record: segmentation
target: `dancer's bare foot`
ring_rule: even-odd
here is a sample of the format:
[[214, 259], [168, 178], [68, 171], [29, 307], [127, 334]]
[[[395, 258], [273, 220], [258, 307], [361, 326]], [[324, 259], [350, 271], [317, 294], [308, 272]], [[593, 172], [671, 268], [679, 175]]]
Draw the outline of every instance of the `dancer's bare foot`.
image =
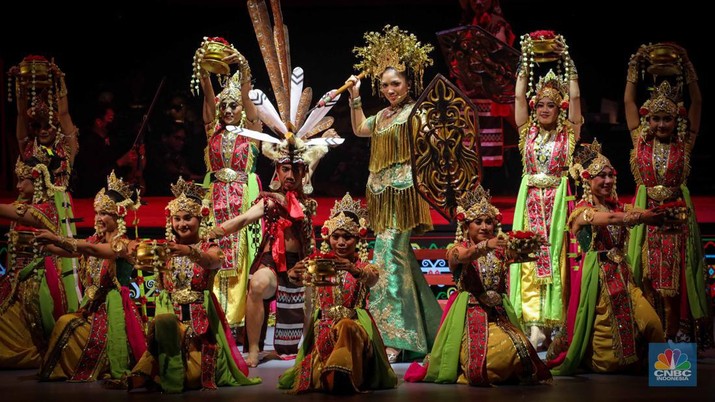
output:
[[398, 359], [401, 352], [402, 351], [391, 347], [386, 347], [385, 351], [388, 358], [388, 362], [391, 363], [396, 363]]
[[245, 360], [248, 367], [253, 368], [257, 367], [260, 361], [258, 352], [249, 352], [248, 355]]

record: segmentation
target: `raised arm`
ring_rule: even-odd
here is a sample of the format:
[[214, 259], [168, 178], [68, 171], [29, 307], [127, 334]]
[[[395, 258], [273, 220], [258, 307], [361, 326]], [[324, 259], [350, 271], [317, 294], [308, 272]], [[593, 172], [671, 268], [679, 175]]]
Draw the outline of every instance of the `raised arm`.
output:
[[214, 124], [216, 113], [215, 93], [212, 84], [210, 74], [201, 68], [199, 82], [204, 95], [204, 100], [202, 110], [202, 115], [204, 124], [207, 128]]
[[53, 230], [56, 228], [51, 228], [47, 226], [46, 221], [37, 217], [40, 215], [36, 209], [31, 205], [18, 202], [15, 202], [11, 204], [0, 204], [0, 217], [17, 222], [23, 225], [41, 229], [49, 229]]
[[685, 80], [689, 91], [690, 103], [688, 111], [689, 126], [688, 141], [688, 146], [691, 151], [699, 132], [699, 128], [701, 120], [702, 106], [702, 98], [698, 83], [698, 77], [693, 65], [684, 49], [681, 54], [681, 56], [685, 72]]
[[494, 237], [476, 244], [465, 247], [461, 245], [456, 245], [447, 251], [447, 257], [449, 268], [452, 273], [456, 272], [459, 266], [470, 262], [486, 254], [493, 249], [502, 248], [506, 247], [507, 243], [507, 240]]
[[168, 245], [169, 250], [171, 250], [171, 254], [175, 256], [188, 256], [190, 260], [206, 269], [212, 270], [220, 268], [224, 259], [224, 255], [216, 244], [214, 244], [205, 251], [202, 251], [198, 246], [179, 244], [171, 242]]
[[631, 57], [628, 64], [628, 69], [624, 96], [625, 114], [627, 126], [629, 132], [634, 130], [639, 127], [640, 123], [639, 107], [638, 107], [636, 98], [637, 92], [638, 73], [639, 63], [645, 58], [645, 47], [641, 46]]
[[569, 77], [569, 113], [568, 118], [572, 125], [575, 137], [574, 139], [575, 143], [578, 143], [580, 136], [581, 127], [584, 121], [581, 109], [580, 89], [578, 79], [578, 75], [572, 60], [571, 62], [571, 73]]
[[360, 90], [361, 82], [355, 75], [351, 75], [345, 83], [352, 82], [355, 84], [348, 89], [350, 95], [349, 102], [351, 121], [353, 131], [356, 136], [361, 137], [370, 137], [372, 133], [366, 123], [367, 120], [362, 108], [362, 101], [360, 95]]
[[664, 212], [655, 212], [651, 210], [642, 211], [614, 212], [597, 211], [593, 208], [585, 208], [580, 212], [569, 222], [571, 233], [576, 234], [584, 226], [588, 225], [597, 226], [613, 225], [626, 226], [632, 226], [640, 224], [644, 224], [654, 226], [661, 225], [665, 220]]
[[[528, 106], [528, 102], [526, 97], [528, 80], [530, 69], [528, 61], [521, 60], [519, 65], [519, 69], [517, 75], [517, 79], [515, 89], [515, 121], [517, 128], [520, 128], [527, 123], [529, 114]], [[522, 58], [527, 57], [522, 54]]]
[[[92, 243], [85, 240], [60, 236], [47, 230], [38, 230], [36, 234], [36, 238], [38, 242], [53, 245], [62, 249], [74, 256], [81, 254], [100, 258], [113, 260], [118, 257], [117, 252], [115, 252], [110, 243]], [[60, 254], [49, 250], [58, 255]]]
[[232, 218], [213, 229], [211, 234], [215, 237], [220, 237], [232, 234], [237, 232], [247, 225], [257, 221], [263, 217], [265, 204], [266, 200], [262, 199], [255, 204], [243, 214], [236, 216]]

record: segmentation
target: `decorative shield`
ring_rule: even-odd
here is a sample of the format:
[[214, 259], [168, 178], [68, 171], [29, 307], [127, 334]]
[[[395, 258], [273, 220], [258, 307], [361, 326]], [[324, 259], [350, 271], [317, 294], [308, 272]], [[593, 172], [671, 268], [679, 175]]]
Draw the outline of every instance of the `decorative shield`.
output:
[[457, 87], [439, 73], [424, 91], [413, 108], [409, 121], [411, 133], [415, 133], [411, 138], [413, 173], [413, 178], [421, 195], [444, 217], [451, 220], [456, 212], [457, 200], [463, 192], [476, 188], [481, 178], [481, 156], [479, 147], [477, 107]]
[[505, 104], [513, 104], [516, 78], [516, 71], [520, 54], [517, 50], [493, 36], [492, 34], [478, 26], [464, 26], [439, 32], [437, 34], [439, 44], [451, 73], [458, 85], [470, 99], [490, 99], [498, 103]]

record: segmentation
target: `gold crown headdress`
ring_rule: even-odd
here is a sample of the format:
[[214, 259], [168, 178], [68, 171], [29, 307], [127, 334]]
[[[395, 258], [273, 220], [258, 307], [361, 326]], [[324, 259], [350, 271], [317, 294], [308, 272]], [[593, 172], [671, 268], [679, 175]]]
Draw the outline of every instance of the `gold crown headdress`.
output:
[[536, 86], [536, 91], [534, 96], [532, 99], [535, 103], [544, 98], [549, 98], [560, 107], [563, 100], [568, 100], [568, 87], [556, 74], [551, 68], [544, 77], [540, 78]]
[[[175, 215], [180, 211], [187, 212], [201, 220], [200, 227], [201, 232], [205, 232], [207, 223], [205, 218], [211, 213], [208, 205], [208, 201], [206, 197], [207, 189], [202, 186], [191, 181], [186, 181], [180, 176], [176, 183], [171, 185], [171, 190], [175, 198], [167, 204], [165, 209], [166, 215], [166, 236], [167, 240], [173, 240], [174, 236], [172, 230], [171, 220], [173, 215]], [[203, 233], [199, 234], [203, 237]]]
[[[357, 246], [360, 259], [366, 262], [367, 258], [367, 244], [365, 240], [368, 225], [367, 216], [367, 209], [362, 204], [360, 200], [352, 198], [348, 192], [341, 200], [336, 201], [330, 212], [330, 218], [325, 221], [321, 230], [321, 236], [323, 240], [320, 251], [329, 252], [329, 238], [332, 233], [339, 229], [345, 230], [353, 236], [361, 238]], [[352, 216], [345, 213], [353, 214]]]
[[[584, 144], [574, 152], [573, 161], [569, 171], [572, 177], [577, 183], [581, 181], [584, 192], [582, 198], [592, 204], [593, 202], [590, 190], [590, 184], [588, 181], [599, 174], [604, 168], [609, 167], [615, 171], [609, 159], [601, 153], [601, 145], [596, 139], [590, 144]], [[616, 187], [615, 182], [612, 188], [611, 198], [617, 199]]]
[[368, 32], [364, 34], [367, 46], [361, 47], [355, 47], [353, 51], [361, 61], [353, 66], [360, 71], [366, 71], [373, 83], [373, 94], [379, 87], [381, 75], [387, 68], [391, 67], [401, 72], [408, 72], [413, 79], [416, 93], [421, 93], [423, 77], [425, 67], [432, 65], [433, 61], [428, 54], [433, 50], [433, 46], [429, 44], [421, 44], [414, 35], [396, 26], [386, 25], [383, 29], [383, 33], [375, 32]]
[[501, 222], [502, 216], [498, 208], [491, 204], [491, 199], [490, 192], [486, 190], [479, 184], [474, 190], [464, 192], [462, 196], [457, 200], [456, 219], [458, 220], [455, 238], [455, 243], [460, 243], [464, 239], [468, 229], [467, 224], [481, 216], [486, 216], [495, 220], [497, 225]]
[[650, 99], [645, 102], [641, 108], [645, 110], [640, 113], [649, 115], [655, 113], [659, 113], [663, 112], [674, 116], [678, 116], [682, 105], [681, 99], [682, 87], [680, 84], [673, 86], [666, 80], [657, 85], [652, 91]]
[[[115, 175], [113, 169], [109, 176], [107, 176], [107, 184], [106, 188], [102, 188], [95, 196], [93, 205], [96, 212], [102, 212], [117, 216], [118, 233], [117, 237], [124, 235], [126, 232], [126, 224], [124, 218], [129, 210], [136, 211], [141, 205], [139, 191], [133, 189], [131, 185]], [[110, 192], [117, 194], [120, 200], [116, 201], [110, 196]], [[101, 231], [95, 226], [97, 233]], [[131, 198], [136, 195], [136, 201]]]

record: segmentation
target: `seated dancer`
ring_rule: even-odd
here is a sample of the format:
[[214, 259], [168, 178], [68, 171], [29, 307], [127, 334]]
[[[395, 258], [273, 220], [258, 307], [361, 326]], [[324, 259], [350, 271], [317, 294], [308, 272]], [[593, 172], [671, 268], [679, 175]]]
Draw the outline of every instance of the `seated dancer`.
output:
[[[607, 158], [600, 153], [600, 146], [595, 140], [593, 144], [582, 146], [574, 155], [570, 173], [574, 179], [582, 182], [584, 190], [582, 199], [577, 203], [568, 220], [568, 226], [577, 239], [582, 253], [581, 281], [572, 281], [570, 290], [572, 294], [567, 311], [567, 324], [568, 350], [551, 349], [548, 354], [555, 357], [548, 361], [554, 375], [570, 375], [582, 366], [599, 373], [636, 370], [645, 367], [644, 360], [648, 342], [665, 342], [663, 327], [657, 314], [634, 283], [624, 250], [628, 233], [627, 228], [638, 224], [655, 225], [663, 223], [663, 214], [650, 210], [640, 211], [632, 209], [628, 211], [618, 200], [615, 186], [617, 173]], [[563, 344], [557, 341], [553, 345]]]
[[49, 243], [45, 250], [61, 256], [70, 257], [83, 256], [79, 273], [84, 290], [84, 295], [79, 312], [64, 315], [57, 321], [50, 338], [48, 350], [44, 357], [40, 373], [40, 380], [68, 380], [74, 382], [87, 382], [102, 379], [118, 380], [125, 376], [146, 350], [142, 317], [130, 296], [130, 285], [133, 265], [126, 257], [129, 241], [126, 236], [126, 226], [124, 217], [129, 209], [136, 210], [140, 205], [138, 194], [112, 172], [107, 179], [107, 186], [99, 191], [94, 199], [95, 221], [95, 234], [85, 240], [63, 237], [46, 230], [38, 231], [37, 241]]
[[497, 208], [491, 204], [489, 193], [480, 186], [475, 191], [466, 193], [460, 200], [457, 217], [459, 221], [454, 246], [446, 252], [450, 270], [455, 277], [459, 292], [455, 298], [451, 299], [435, 341], [434, 347], [422, 366], [415, 362], [406, 370], [405, 381], [412, 382], [456, 383], [477, 386], [486, 386], [497, 383], [516, 382], [527, 384], [550, 383], [552, 378], [547, 368], [539, 358], [532, 344], [520, 328], [507, 294], [508, 268], [511, 260], [504, 249], [508, 240], [495, 236], [495, 229], [499, 227], [501, 216]]
[[212, 290], [214, 276], [223, 261], [223, 254], [215, 242], [203, 240], [199, 231], [205, 229], [204, 219], [210, 212], [209, 207], [202, 204], [206, 191], [202, 186], [179, 179], [171, 191], [177, 197], [166, 206], [166, 235], [170, 257], [159, 271], [158, 285], [162, 290], [156, 301], [156, 314], [148, 330], [148, 350], [133, 369], [128, 380], [129, 389], [157, 386], [166, 393], [176, 393], [191, 389], [214, 389], [218, 386], [233, 386], [259, 384], [261, 378], [248, 378], [248, 368], [236, 345], [225, 317]]
[[0, 218], [12, 220], [9, 233], [7, 272], [0, 277], [0, 369], [39, 368], [47, 346], [47, 342], [57, 319], [67, 312], [66, 290], [63, 285], [58, 257], [44, 255], [35, 244], [34, 235], [38, 227], [58, 233], [60, 224], [53, 194], [66, 189], [54, 185], [54, 176], [51, 168], [56, 160], [35, 146], [33, 156], [24, 160], [18, 159], [15, 171], [18, 177], [19, 199], [11, 204], [0, 204]]
[[327, 147], [321, 145], [309, 147], [300, 139], [292, 137], [291, 141], [283, 140], [280, 145], [264, 145], [264, 153], [276, 163], [276, 169], [270, 187], [278, 192], [262, 192], [256, 203], [246, 212], [223, 223], [212, 230], [212, 236], [221, 237], [237, 232], [250, 223], [265, 219], [266, 228], [259, 252], [251, 268], [247, 305], [246, 329], [248, 344], [248, 366], [257, 366], [266, 328], [266, 302], [274, 298], [277, 302], [276, 325], [274, 336], [275, 351], [281, 354], [296, 354], [305, 319], [304, 308], [304, 286], [289, 283], [287, 271], [309, 254], [314, 245], [312, 220], [317, 206], [316, 201], [305, 196], [302, 185], [309, 180], [310, 166], [316, 163], [327, 151]]
[[[279, 379], [279, 388], [290, 389], [292, 393], [320, 390], [330, 393], [351, 393], [374, 389], [394, 388], [397, 384], [397, 378], [388, 361], [381, 335], [367, 307], [369, 288], [377, 283], [379, 275], [375, 265], [367, 263], [368, 253], [365, 238], [367, 231], [367, 210], [347, 193], [341, 201], [337, 201], [330, 213], [331, 218], [325, 221], [321, 232], [323, 239], [320, 256], [334, 254], [337, 286], [314, 286], [312, 319], [294, 366], [286, 371]], [[305, 273], [308, 260], [317, 256], [311, 256], [297, 263], [289, 272], [289, 277], [300, 282], [306, 281], [310, 284], [310, 273]]]

